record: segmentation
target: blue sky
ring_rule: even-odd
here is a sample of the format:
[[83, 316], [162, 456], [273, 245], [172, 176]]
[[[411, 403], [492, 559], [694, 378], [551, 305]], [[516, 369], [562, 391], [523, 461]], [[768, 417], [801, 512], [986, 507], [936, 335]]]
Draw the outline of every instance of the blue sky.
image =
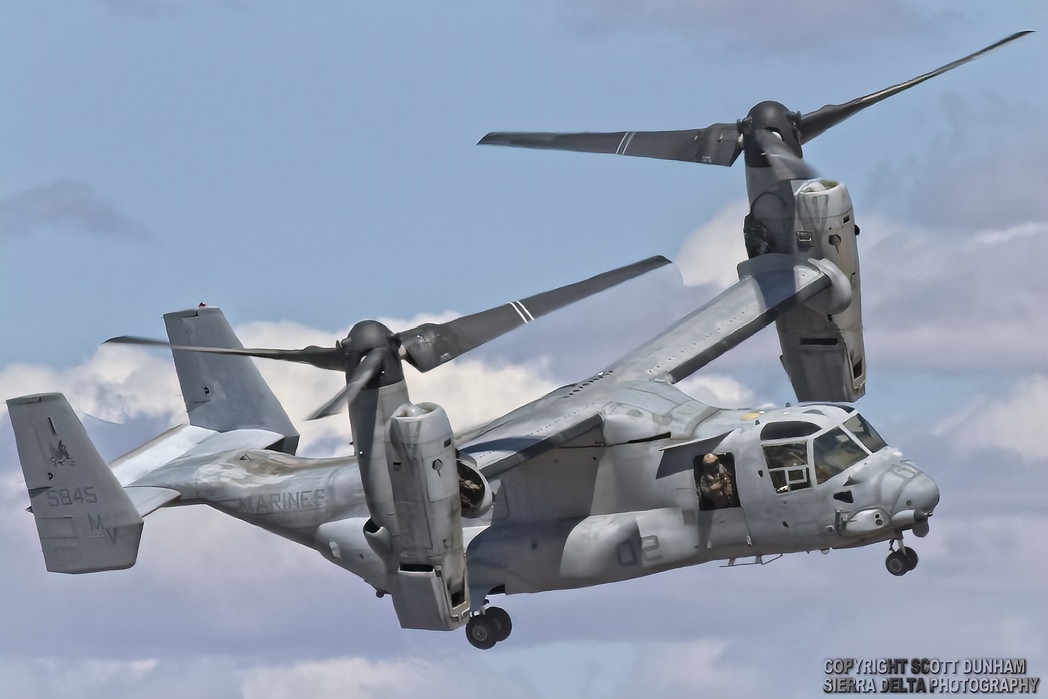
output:
[[[765, 98], [804, 112], [894, 84], [1026, 28], [1038, 33], [859, 114], [807, 146], [805, 155], [821, 173], [848, 183], [860, 225], [869, 384], [860, 406], [886, 437], [937, 479], [944, 494], [916, 571], [898, 580], [884, 572], [880, 547], [785, 557], [772, 569], [699, 567], [603, 588], [504, 599], [516, 625], [510, 642], [478, 655], [460, 635], [399, 631], [390, 603], [312, 552], [197, 507], [151, 514], [136, 568], [97, 576], [56, 576], [44, 572], [5, 411], [0, 421], [0, 693], [12, 696], [342, 696], [407, 696], [476, 678], [466, 697], [492, 686], [506, 696], [664, 696], [713, 691], [726, 696], [807, 696], [821, 690], [823, 659], [840, 655], [1025, 656], [1033, 674], [1048, 674], [1045, 540], [1048, 530], [1040, 419], [1048, 408], [1048, 284], [1042, 270], [1048, 247], [1048, 12], [1043, 2], [795, 2], [650, 1], [387, 3], [97, 0], [78, 3], [10, 2], [0, 7], [0, 338], [0, 398], [51, 390], [66, 392], [107, 456], [116, 455], [184, 418], [170, 361], [159, 352], [97, 346], [114, 334], [162, 335], [162, 313], [198, 304], [221, 305], [247, 344], [283, 346], [331, 342], [360, 318], [384, 318], [397, 330], [423, 317], [473, 312], [657, 253], [677, 259], [688, 286], [665, 272], [531, 327], [412, 382], [412, 396], [444, 403], [457, 427], [481, 420], [598, 368], [727, 284], [740, 256], [744, 171], [671, 162], [475, 147], [488, 130], [677, 129], [737, 119]], [[780, 403], [794, 399], [779, 367], [774, 333], [762, 333], [688, 382], [699, 398], [735, 404]], [[262, 369], [293, 417], [300, 419], [337, 389], [339, 378], [300, 367]], [[344, 452], [348, 428], [334, 417], [302, 429], [309, 454]]]

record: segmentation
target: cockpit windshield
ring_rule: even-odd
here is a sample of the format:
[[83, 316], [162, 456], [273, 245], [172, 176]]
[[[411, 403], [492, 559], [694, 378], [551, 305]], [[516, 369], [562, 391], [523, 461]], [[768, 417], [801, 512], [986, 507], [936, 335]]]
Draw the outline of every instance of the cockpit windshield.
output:
[[856, 413], [844, 422], [844, 427], [855, 435], [859, 440], [872, 454], [887, 446], [885, 442], [869, 423], [860, 415], [860, 414]]
[[835, 428], [813, 440], [813, 451], [816, 480], [820, 484], [858, 462], [869, 454], [843, 430], [839, 428]]
[[[802, 420], [793, 417], [769, 423], [762, 427], [760, 435], [765, 459], [772, 484], [778, 493], [787, 493], [822, 484], [887, 446], [883, 439], [861, 415], [853, 412], [842, 423], [835, 426], [824, 421], [822, 426], [806, 419]], [[829, 413], [817, 413], [831, 419], [835, 417]], [[804, 413], [816, 413], [810, 409]]]

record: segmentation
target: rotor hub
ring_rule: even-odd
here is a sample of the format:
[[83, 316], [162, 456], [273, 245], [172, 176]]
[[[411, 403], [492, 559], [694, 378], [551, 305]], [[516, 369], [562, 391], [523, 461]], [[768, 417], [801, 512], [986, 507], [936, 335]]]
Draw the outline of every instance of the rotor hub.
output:
[[370, 353], [378, 351], [382, 354], [383, 359], [380, 372], [366, 386], [372, 388], [391, 384], [403, 379], [403, 373], [399, 356], [400, 338], [383, 324], [374, 320], [365, 320], [357, 323], [352, 327], [347, 337], [338, 342], [338, 350], [344, 360], [347, 377], [351, 377], [364, 358]]
[[746, 117], [738, 123], [743, 137], [743, 146], [745, 154], [745, 163], [747, 167], [768, 167], [764, 149], [759, 143], [756, 134], [763, 131], [774, 133], [797, 158], [803, 157], [798, 128], [801, 116], [799, 112], [792, 112], [781, 103], [774, 101], [764, 101], [752, 107]]

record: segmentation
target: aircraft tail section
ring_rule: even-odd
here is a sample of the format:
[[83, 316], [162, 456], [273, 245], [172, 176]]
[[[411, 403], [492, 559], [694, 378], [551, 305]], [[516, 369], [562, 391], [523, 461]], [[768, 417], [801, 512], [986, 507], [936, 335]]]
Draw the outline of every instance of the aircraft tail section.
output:
[[129, 568], [135, 564], [143, 526], [139, 510], [95, 449], [82, 424], [62, 394], [40, 394], [7, 400], [10, 417], [47, 569], [52, 572], [83, 573]]
[[[250, 357], [212, 354], [172, 349], [176, 370], [191, 424], [220, 432], [249, 428], [263, 429], [281, 434], [284, 438], [270, 448], [294, 454], [297, 449], [299, 434]], [[220, 309], [208, 307], [199, 308], [165, 314], [164, 318], [171, 345], [231, 348], [243, 348]]]

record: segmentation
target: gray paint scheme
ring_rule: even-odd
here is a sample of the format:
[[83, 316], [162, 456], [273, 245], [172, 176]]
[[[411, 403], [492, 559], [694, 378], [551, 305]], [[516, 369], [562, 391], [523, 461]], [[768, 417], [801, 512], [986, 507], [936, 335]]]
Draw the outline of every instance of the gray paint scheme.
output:
[[80, 573], [127, 568], [135, 564], [144, 521], [136, 506], [95, 449], [81, 423], [64, 398], [58, 394], [42, 394], [7, 400], [18, 451], [47, 569], [54, 572]]
[[[287, 435], [249, 425], [220, 433], [198, 424], [176, 428], [114, 463], [112, 474], [97, 456], [83, 456], [91, 445], [64, 398], [56, 394], [8, 401], [49, 569], [75, 573], [133, 565], [143, 514], [158, 505], [204, 504], [311, 548], [392, 598], [402, 627], [450, 629], [465, 625], [470, 642], [485, 649], [504, 637], [509, 627], [505, 611], [484, 607], [490, 594], [574, 588], [637, 577], [680, 566], [817, 549], [844, 548], [890, 539], [905, 558], [903, 532], [927, 533], [927, 519], [939, 499], [935, 484], [894, 450], [871, 439], [869, 450], [841, 424], [859, 420], [848, 406], [809, 405], [777, 410], [723, 410], [694, 400], [671, 386], [791, 309], [829, 304], [839, 270], [830, 262], [770, 253], [739, 265], [739, 283], [596, 375], [559, 389], [468, 434], [453, 436], [438, 406], [412, 404], [403, 379], [364, 388], [349, 409], [359, 455], [340, 459], [308, 459], [266, 448]], [[91, 535], [91, 521], [99, 515], [85, 506], [47, 499], [46, 469], [58, 443], [76, 446], [77, 472], [108, 476], [106, 490], [96, 492], [107, 527], [112, 517], [123, 528], [114, 539]], [[728, 508], [702, 505], [695, 468], [696, 460], [711, 452], [730, 462], [738, 501]], [[789, 469], [772, 469], [761, 433], [769, 423], [791, 424], [800, 419], [811, 426], [799, 440], [808, 460]], [[487, 490], [491, 509], [466, 519], [446, 480], [455, 462]], [[828, 466], [816, 445], [843, 439], [850, 462], [820, 483], [816, 474]], [[73, 520], [59, 542], [78, 549], [78, 558], [52, 567], [54, 519]], [[400, 418], [434, 420], [432, 429], [391, 427]], [[786, 471], [806, 488], [776, 492]], [[240, 385], [246, 378], [227, 365], [224, 385]]]
[[[259, 428], [280, 434], [284, 438], [273, 448], [293, 454], [297, 449], [299, 434], [250, 358], [244, 357], [171, 350], [190, 424], [220, 432], [243, 428]], [[171, 344], [177, 346], [235, 348], [243, 347], [219, 309], [202, 306], [194, 309], [164, 314], [164, 321]]]

